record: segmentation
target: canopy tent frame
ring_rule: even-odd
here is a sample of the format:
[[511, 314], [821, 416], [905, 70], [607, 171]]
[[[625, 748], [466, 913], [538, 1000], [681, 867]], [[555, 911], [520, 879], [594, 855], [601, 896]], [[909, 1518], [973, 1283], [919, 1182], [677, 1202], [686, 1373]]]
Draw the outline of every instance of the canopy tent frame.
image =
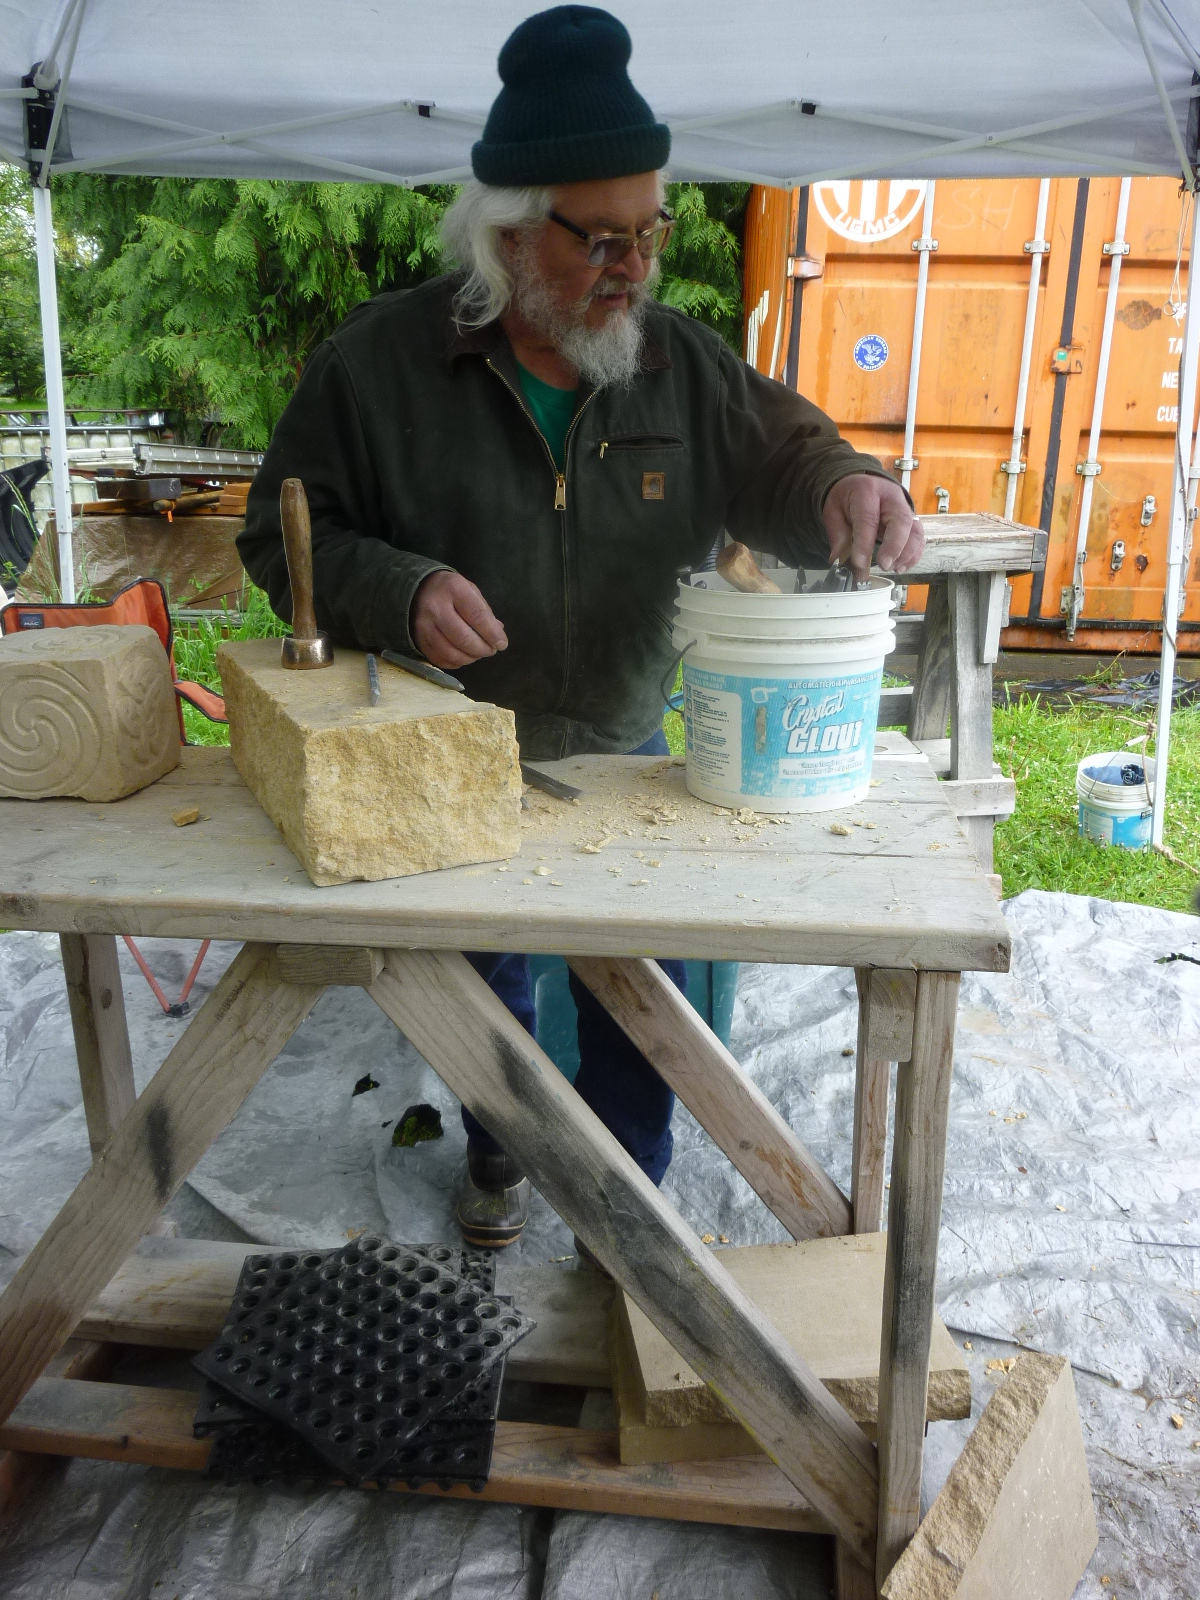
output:
[[[1124, 0], [1153, 86], [1153, 94], [1072, 109], [1058, 116], [984, 132], [813, 99], [786, 99], [704, 115], [669, 116], [678, 162], [696, 177], [794, 188], [857, 177], [905, 176], [934, 164], [933, 177], [954, 175], [948, 163], [976, 153], [993, 160], [998, 153], [1056, 175], [1164, 176], [1171, 165], [1047, 143], [1046, 136], [1159, 110], [1184, 187], [1195, 195], [1197, 157], [1192, 140], [1193, 101], [1200, 98], [1200, 52], [1164, 0]], [[34, 187], [34, 221], [61, 592], [64, 599], [74, 600], [73, 531], [56, 283], [50, 182], [54, 173], [166, 171], [162, 162], [236, 148], [276, 164], [290, 160], [334, 178], [408, 187], [462, 181], [471, 171], [462, 163], [407, 175], [309, 150], [288, 153], [272, 140], [403, 113], [427, 121], [480, 129], [484, 117], [413, 97], [337, 109], [226, 131], [204, 128], [71, 92], [71, 77], [90, 2], [93, 16], [104, 0], [65, 0], [43, 61], [33, 63], [20, 87], [0, 86], [0, 101], [53, 103], [45, 149], [17, 152], [0, 139], [0, 157], [29, 168]], [[1192, 436], [1200, 345], [1200, 318], [1191, 315], [1200, 204], [1195, 204], [1187, 279], [1188, 310], [1180, 366], [1180, 399], [1164, 606], [1153, 830], [1155, 847], [1163, 843], [1178, 616], [1200, 472], [1200, 432]], [[905, 170], [890, 173], [888, 159], [819, 165], [790, 178], [728, 163], [729, 144], [750, 146], [733, 131], [740, 125], [787, 115], [930, 141], [928, 148], [905, 151], [894, 158]], [[70, 110], [175, 137], [137, 150], [53, 160]], [[1159, 47], [1146, 25], [1152, 15], [1191, 71], [1193, 84], [1167, 83]], [[711, 147], [719, 136], [724, 153]]]

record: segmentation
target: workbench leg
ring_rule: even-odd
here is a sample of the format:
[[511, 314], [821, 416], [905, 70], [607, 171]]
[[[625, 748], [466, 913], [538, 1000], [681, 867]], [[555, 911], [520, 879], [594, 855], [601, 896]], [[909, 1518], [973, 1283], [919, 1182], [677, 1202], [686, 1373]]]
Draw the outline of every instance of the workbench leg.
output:
[[898, 1072], [888, 1223], [878, 1411], [880, 1494], [876, 1577], [879, 1587], [916, 1531], [919, 1519], [928, 1376], [959, 974], [922, 971], [918, 974], [911, 1059]]
[[723, 1044], [654, 961], [638, 958], [572, 957], [569, 964], [767, 1206], [797, 1240], [844, 1235], [851, 1231], [851, 1212], [844, 1195]]
[[879, 1494], [874, 1448], [839, 1403], [736, 1284], [715, 1254], [707, 1249], [462, 956], [456, 953], [391, 950], [369, 992], [459, 1098], [523, 1166], [534, 1185], [700, 1376], [710, 1383], [832, 1530], [850, 1544], [863, 1563], [874, 1559]]
[[941, 739], [945, 738], [951, 707], [951, 633], [947, 579], [934, 578], [929, 581], [923, 630], [914, 683], [908, 735], [912, 741]]
[[323, 992], [323, 985], [290, 985], [280, 981], [274, 945], [247, 945], [242, 949], [176, 1043], [170, 1054], [0, 1297], [0, 1424], [6, 1419], [198, 1161], [228, 1123]]
[[122, 1120], [132, 1108], [136, 1098], [130, 1047], [115, 935], [61, 933], [60, 943], [85, 1113], [93, 1158], [99, 1155]]
[[917, 974], [911, 971], [859, 968], [855, 972], [859, 1003], [853, 1139], [852, 1181], [853, 1232], [858, 1233], [878, 1232], [882, 1224], [888, 1106], [892, 1062], [907, 1060], [911, 1054]]

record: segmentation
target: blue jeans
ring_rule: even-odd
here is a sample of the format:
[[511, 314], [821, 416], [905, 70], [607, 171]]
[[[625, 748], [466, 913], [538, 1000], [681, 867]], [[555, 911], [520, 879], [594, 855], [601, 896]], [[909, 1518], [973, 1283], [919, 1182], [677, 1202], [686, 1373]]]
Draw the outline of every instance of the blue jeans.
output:
[[[652, 1181], [659, 1185], [670, 1163], [674, 1144], [670, 1126], [676, 1097], [600, 1003], [572, 972], [568, 981], [578, 1014], [579, 1069], [574, 1088]], [[532, 1036], [535, 1032], [536, 1017], [527, 954], [467, 953], [467, 959], [512, 1014]], [[481, 1155], [499, 1155], [502, 1148], [464, 1106], [462, 1113], [470, 1147]], [[663, 960], [658, 963], [680, 990], [686, 994], [686, 974], [683, 960]], [[670, 753], [661, 731], [632, 754], [651, 755]]]

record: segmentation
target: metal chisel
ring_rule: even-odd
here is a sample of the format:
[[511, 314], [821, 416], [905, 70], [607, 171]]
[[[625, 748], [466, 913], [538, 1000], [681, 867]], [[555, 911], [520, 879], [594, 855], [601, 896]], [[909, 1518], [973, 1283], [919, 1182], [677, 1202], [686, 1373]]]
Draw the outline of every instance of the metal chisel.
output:
[[423, 661], [389, 650], [384, 650], [379, 653], [382, 659], [399, 668], [440, 686], [459, 692], [465, 692], [465, 687], [458, 679]]
[[528, 784], [556, 798], [566, 801], [572, 801], [581, 797], [584, 791], [543, 773], [536, 768], [523, 761], [519, 764], [522, 776]]

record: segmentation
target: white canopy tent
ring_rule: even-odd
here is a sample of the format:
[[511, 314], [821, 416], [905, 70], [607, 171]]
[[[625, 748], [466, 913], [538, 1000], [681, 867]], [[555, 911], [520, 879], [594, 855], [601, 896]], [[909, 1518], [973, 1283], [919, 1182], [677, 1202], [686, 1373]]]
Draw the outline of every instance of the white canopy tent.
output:
[[[614, 0], [634, 39], [633, 80], [673, 133], [672, 174], [683, 179], [740, 180], [790, 187], [836, 178], [1176, 175], [1195, 188], [1200, 0], [815, 0]], [[334, 0], [0, 0], [0, 158], [32, 167], [55, 504], [64, 591], [72, 589], [71, 514], [55, 297], [50, 178], [69, 171], [380, 182], [406, 185], [455, 181], [469, 174], [469, 154], [499, 85], [495, 58], [509, 31], [544, 0]], [[1164, 620], [1154, 839], [1162, 841], [1175, 643], [1185, 554], [1200, 462], [1192, 438], [1200, 325], [1189, 298], [1180, 383], [1179, 429]], [[1198, 207], [1193, 207], [1192, 262], [1196, 260]]]

